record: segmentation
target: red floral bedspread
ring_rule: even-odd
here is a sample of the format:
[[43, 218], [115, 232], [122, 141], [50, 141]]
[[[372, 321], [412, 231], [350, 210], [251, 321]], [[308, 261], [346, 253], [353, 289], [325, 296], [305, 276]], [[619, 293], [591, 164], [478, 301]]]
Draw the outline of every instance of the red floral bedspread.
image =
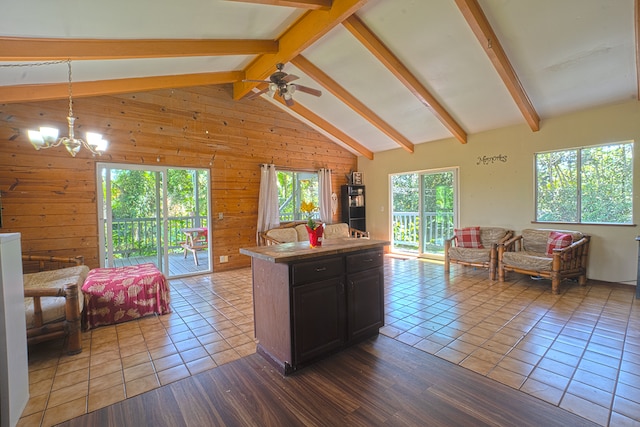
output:
[[171, 311], [169, 306], [170, 300], [167, 280], [160, 270], [152, 263], [143, 264], [118, 268], [98, 268], [90, 271], [82, 287], [85, 298], [85, 308], [83, 312], [83, 325], [86, 330], [102, 325], [108, 325], [127, 321], [151, 314], [165, 314]]

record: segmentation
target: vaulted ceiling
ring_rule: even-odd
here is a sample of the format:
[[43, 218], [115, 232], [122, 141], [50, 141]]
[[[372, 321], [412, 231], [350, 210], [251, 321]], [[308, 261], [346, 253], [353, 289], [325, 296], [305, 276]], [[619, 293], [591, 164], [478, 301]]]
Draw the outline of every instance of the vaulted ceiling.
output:
[[237, 100], [265, 87], [245, 80], [264, 80], [276, 71], [276, 63], [285, 63], [284, 71], [300, 77], [295, 83], [322, 90], [320, 98], [296, 91], [292, 107], [285, 106], [279, 96], [260, 95], [303, 120], [354, 153], [373, 159], [374, 153], [397, 148], [413, 152], [415, 145], [451, 137], [454, 143], [466, 143], [471, 134], [524, 122], [534, 133], [544, 126], [545, 119], [569, 112], [639, 98], [639, 0], [187, 0], [113, 0], [102, 2], [21, 0], [3, 3], [0, 19], [0, 103], [29, 102], [68, 97], [67, 58], [72, 60], [74, 97], [231, 83]]

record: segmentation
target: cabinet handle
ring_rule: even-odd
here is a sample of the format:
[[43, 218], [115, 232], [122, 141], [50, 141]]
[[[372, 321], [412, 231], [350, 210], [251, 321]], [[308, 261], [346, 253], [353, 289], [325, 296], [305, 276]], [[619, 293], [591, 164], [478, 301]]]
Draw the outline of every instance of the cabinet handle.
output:
[[340, 282], [340, 295], [343, 295], [345, 292], [345, 286], [343, 282]]
[[374, 259], [371, 258], [363, 260], [365, 262], [373, 262], [373, 260]]
[[316, 272], [320, 272], [328, 270], [327, 269], [326, 267], [322, 267], [320, 268], [316, 268]]
[[354, 282], [355, 281], [351, 280], [349, 282], [349, 292], [351, 292], [352, 293], [354, 289]]

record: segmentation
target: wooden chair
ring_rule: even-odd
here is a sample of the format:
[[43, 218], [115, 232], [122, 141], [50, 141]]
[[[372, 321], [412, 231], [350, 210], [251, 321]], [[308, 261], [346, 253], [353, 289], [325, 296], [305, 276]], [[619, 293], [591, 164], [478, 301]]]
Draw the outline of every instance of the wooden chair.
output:
[[498, 260], [498, 246], [513, 236], [513, 231], [499, 227], [479, 227], [479, 238], [483, 248], [472, 248], [464, 247], [455, 235], [445, 241], [444, 250], [445, 255], [444, 264], [445, 273], [450, 273], [450, 263], [487, 269], [489, 273], [490, 280], [496, 280], [497, 276]]
[[29, 271], [34, 267], [37, 272], [23, 274], [25, 305], [25, 313], [27, 321], [27, 344], [34, 344], [52, 339], [67, 338], [67, 350], [69, 354], [76, 354], [82, 352], [81, 329], [81, 315], [84, 299], [82, 295], [81, 288], [89, 271], [88, 267], [84, 265], [83, 257], [62, 257], [27, 255], [22, 257], [25, 271]]
[[[560, 282], [567, 278], [578, 278], [579, 285], [584, 286], [587, 280], [587, 264], [590, 240], [590, 236], [576, 231], [540, 229], [524, 229], [521, 234], [509, 240], [498, 247], [498, 269], [499, 281], [505, 281], [506, 272], [510, 271], [548, 279], [551, 279], [552, 293], [558, 295]], [[567, 247], [549, 250], [549, 240], [552, 232], [571, 235], [571, 241]]]

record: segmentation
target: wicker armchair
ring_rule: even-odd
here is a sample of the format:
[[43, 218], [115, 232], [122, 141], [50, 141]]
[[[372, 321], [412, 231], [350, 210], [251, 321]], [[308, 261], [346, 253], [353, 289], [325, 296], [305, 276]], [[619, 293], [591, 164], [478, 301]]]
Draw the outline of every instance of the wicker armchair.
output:
[[67, 338], [67, 350], [70, 355], [82, 352], [81, 331], [81, 315], [84, 299], [82, 295], [81, 288], [89, 271], [88, 267], [83, 264], [83, 257], [55, 257], [30, 255], [22, 257], [25, 271], [30, 271], [32, 266], [37, 272], [24, 274], [23, 276], [28, 345], [52, 339]]
[[445, 253], [444, 268], [446, 273], [450, 272], [450, 263], [489, 269], [490, 280], [496, 280], [498, 262], [497, 251], [497, 246], [506, 241], [513, 236], [513, 231], [504, 228], [496, 227], [479, 227], [479, 238], [483, 248], [476, 248], [462, 247], [456, 235], [446, 240], [444, 252]]
[[[574, 231], [539, 229], [524, 229], [521, 234], [509, 240], [498, 247], [498, 269], [499, 281], [505, 281], [506, 272], [510, 271], [550, 279], [552, 283], [552, 294], [558, 294], [561, 280], [577, 277], [580, 285], [585, 286], [587, 279], [587, 262], [590, 240], [590, 236]], [[553, 237], [552, 233], [572, 236], [567, 241], [567, 246], [560, 248], [550, 247]]]

